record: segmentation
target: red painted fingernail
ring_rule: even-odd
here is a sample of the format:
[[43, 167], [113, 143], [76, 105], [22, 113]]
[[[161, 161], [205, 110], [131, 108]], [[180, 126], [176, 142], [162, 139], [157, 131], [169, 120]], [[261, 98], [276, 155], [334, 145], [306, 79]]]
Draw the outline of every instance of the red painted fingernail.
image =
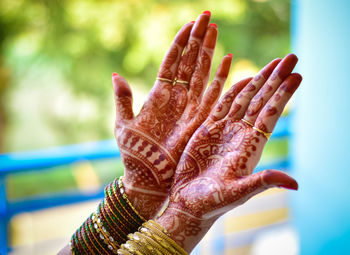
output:
[[203, 12], [203, 14], [208, 15], [210, 17], [211, 16], [211, 12], [207, 10]]
[[212, 22], [209, 26], [216, 28], [217, 28], [217, 24], [213, 23]]
[[230, 52], [227, 56], [228, 56], [232, 58], [233, 56]]
[[118, 73], [114, 72], [113, 72], [112, 76], [114, 77], [120, 75]]
[[189, 22], [192, 23], [192, 24], [196, 22], [194, 21]]

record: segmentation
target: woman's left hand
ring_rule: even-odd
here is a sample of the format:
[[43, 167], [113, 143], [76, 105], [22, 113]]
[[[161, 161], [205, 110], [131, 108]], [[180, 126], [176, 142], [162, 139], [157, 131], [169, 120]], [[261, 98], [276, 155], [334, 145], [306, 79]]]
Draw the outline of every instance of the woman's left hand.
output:
[[234, 85], [223, 97], [213, 110], [210, 116], [196, 131], [185, 148], [176, 171], [168, 208], [158, 220], [170, 233], [174, 239], [189, 252], [207, 231], [216, 219], [233, 208], [243, 203], [256, 194], [271, 187], [277, 186], [292, 189], [297, 189], [297, 182], [286, 174], [276, 170], [267, 170], [253, 174], [252, 173], [258, 162], [268, 138], [281, 114], [286, 104], [300, 84], [302, 78], [298, 73], [291, 73], [297, 61], [297, 57], [291, 54], [282, 59], [277, 59], [268, 64], [253, 80], [247, 79]]
[[228, 55], [224, 57], [212, 83], [204, 93], [209, 78], [211, 63], [217, 37], [217, 29], [215, 24], [209, 24], [210, 12], [205, 12], [200, 15], [195, 23], [191, 22], [185, 25], [176, 36], [159, 70], [158, 77], [146, 102], [138, 115], [133, 116], [131, 90], [125, 79], [118, 75], [113, 75], [113, 81], [117, 110], [117, 116], [115, 132], [125, 169], [123, 182], [129, 199], [138, 212], [146, 219], [153, 218], [161, 208], [167, 197], [176, 167], [185, 146], [195, 130], [202, 124], [209, 114], [213, 106], [219, 97], [230, 68], [232, 56]]

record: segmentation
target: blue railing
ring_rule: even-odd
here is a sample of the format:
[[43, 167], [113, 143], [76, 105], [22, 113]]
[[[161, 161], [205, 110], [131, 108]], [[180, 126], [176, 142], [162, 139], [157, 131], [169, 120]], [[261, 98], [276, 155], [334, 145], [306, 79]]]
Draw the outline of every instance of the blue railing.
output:
[[[33, 211], [46, 208], [89, 200], [103, 197], [103, 187], [99, 190], [89, 193], [76, 191], [37, 196], [20, 200], [8, 201], [6, 193], [6, 176], [16, 173], [29, 171], [34, 169], [42, 171], [49, 170], [56, 166], [64, 165], [76, 162], [88, 160], [95, 160], [113, 158], [120, 158], [120, 153], [114, 140], [107, 140], [105, 141], [93, 142], [34, 151], [5, 154], [0, 154], [0, 254], [7, 254], [8, 250], [8, 223], [12, 216], [24, 212]], [[289, 127], [289, 117], [283, 117], [278, 122], [271, 139], [278, 139], [290, 136]], [[288, 158], [279, 158], [268, 164], [264, 165], [259, 164], [256, 171], [269, 168], [286, 169], [289, 164]]]

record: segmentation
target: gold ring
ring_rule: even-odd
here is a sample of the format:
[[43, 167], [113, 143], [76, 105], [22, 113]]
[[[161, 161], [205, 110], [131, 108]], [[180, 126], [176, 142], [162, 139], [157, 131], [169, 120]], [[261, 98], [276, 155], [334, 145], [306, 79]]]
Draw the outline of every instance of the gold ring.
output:
[[156, 77], [156, 80], [168, 82], [173, 83], [173, 81], [169, 79], [166, 78]]
[[254, 125], [250, 122], [244, 119], [241, 119], [242, 121], [252, 127], [254, 127]]
[[271, 136], [272, 133], [266, 132], [254, 126], [253, 125], [253, 129], [265, 136], [267, 140], [269, 140]]
[[188, 85], [190, 83], [188, 81], [180, 80], [175, 79], [174, 83], [177, 83], [184, 84]]

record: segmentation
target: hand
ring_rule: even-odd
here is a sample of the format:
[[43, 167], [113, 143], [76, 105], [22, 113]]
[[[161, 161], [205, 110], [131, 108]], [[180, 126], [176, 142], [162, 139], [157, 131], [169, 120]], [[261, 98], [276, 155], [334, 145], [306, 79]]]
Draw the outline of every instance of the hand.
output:
[[[196, 22], [192, 22], [185, 25], [176, 36], [160, 68], [156, 82], [148, 98], [138, 116], [134, 116], [132, 108], [132, 99], [131, 90], [125, 79], [118, 75], [113, 76], [117, 114], [115, 133], [125, 168], [124, 185], [129, 199], [139, 213], [147, 219], [154, 217], [168, 196], [168, 193], [176, 167], [185, 146], [195, 130], [200, 126], [207, 117], [218, 98], [228, 74], [232, 58], [230, 55], [224, 57], [211, 84], [204, 94], [204, 91], [209, 78], [211, 62], [217, 38], [217, 25], [209, 24], [210, 12], [205, 12], [199, 16]], [[172, 81], [176, 78], [178, 82], [173, 85]]]
[[164, 213], [157, 221], [167, 229], [175, 240], [189, 252], [199, 241], [218, 217], [241, 204], [256, 194], [271, 187], [277, 186], [292, 189], [297, 189], [297, 182], [286, 174], [276, 170], [267, 170], [253, 174], [252, 173], [260, 158], [267, 139], [262, 131], [256, 131], [253, 126], [267, 133], [272, 131], [286, 104], [301, 82], [301, 76], [295, 73], [290, 74], [297, 62], [297, 57], [291, 54], [282, 59], [276, 59], [263, 68], [254, 79], [246, 79], [234, 85], [223, 97], [213, 110], [209, 117], [196, 131], [186, 146], [176, 171], [172, 188], [169, 205]]

